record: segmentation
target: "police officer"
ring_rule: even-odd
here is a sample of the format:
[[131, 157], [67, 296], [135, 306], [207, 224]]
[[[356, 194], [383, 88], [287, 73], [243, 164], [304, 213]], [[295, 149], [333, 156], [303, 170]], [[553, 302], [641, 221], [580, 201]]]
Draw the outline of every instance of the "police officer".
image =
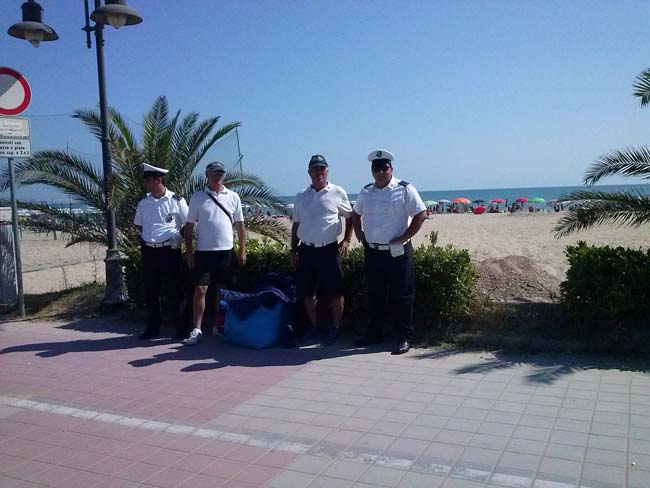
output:
[[[298, 296], [302, 298], [311, 326], [303, 338], [306, 342], [319, 336], [317, 325], [317, 302], [316, 295], [327, 298], [332, 311], [332, 321], [326, 342], [331, 345], [336, 344], [340, 338], [340, 327], [344, 304], [343, 291], [343, 275], [341, 267], [341, 257], [347, 253], [352, 233], [351, 215], [352, 209], [346, 191], [341, 187], [328, 181], [328, 163], [322, 155], [313, 155], [309, 161], [308, 170], [312, 184], [296, 195], [291, 236], [291, 267], [296, 270], [296, 284]], [[346, 219], [345, 232], [342, 242], [338, 243], [338, 238], [342, 230], [342, 217]]]
[[412, 245], [410, 240], [421, 228], [426, 218], [426, 208], [414, 185], [394, 177], [392, 163], [394, 156], [391, 152], [380, 149], [368, 154], [374, 181], [362, 189], [355, 204], [352, 219], [356, 236], [364, 246], [366, 275], [368, 286], [370, 320], [365, 333], [355, 344], [360, 347], [381, 343], [383, 328], [382, 320], [387, 299], [399, 342], [391, 354], [403, 354], [410, 350], [414, 329], [412, 320], [414, 297], [414, 287]]
[[182, 339], [186, 334], [186, 329], [180, 319], [180, 292], [179, 282], [181, 274], [181, 227], [185, 224], [188, 211], [188, 206], [184, 198], [167, 189], [165, 185], [165, 176], [169, 171], [144, 162], [143, 167], [143, 181], [148, 194], [137, 205], [134, 223], [141, 230], [141, 249], [144, 277], [144, 288], [147, 312], [147, 321], [145, 331], [138, 336], [142, 340], [158, 337], [162, 320], [160, 308], [160, 295], [161, 281], [165, 281], [168, 301], [176, 329], [175, 339]]

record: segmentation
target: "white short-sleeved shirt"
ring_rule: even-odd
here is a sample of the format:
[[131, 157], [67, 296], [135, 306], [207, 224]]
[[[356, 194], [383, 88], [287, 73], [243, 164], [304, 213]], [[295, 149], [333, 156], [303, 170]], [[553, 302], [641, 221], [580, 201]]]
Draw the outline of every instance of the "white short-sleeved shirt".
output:
[[342, 222], [341, 217], [349, 217], [353, 212], [346, 191], [340, 186], [328, 183], [326, 187], [317, 192], [311, 185], [296, 195], [294, 206], [293, 221], [299, 223], [297, 234], [299, 239], [304, 242], [327, 244], [336, 241], [342, 230]]
[[[228, 250], [233, 248], [234, 243], [232, 223], [244, 221], [241, 201], [238, 194], [224, 187], [220, 192], [215, 192], [208, 189], [195, 193], [191, 198], [186, 222], [197, 224], [197, 251], [204, 251]], [[232, 222], [225, 212], [207, 195], [208, 191], [228, 212], [234, 218]]]
[[404, 233], [410, 224], [411, 217], [427, 209], [413, 184], [400, 185], [400, 180], [393, 177], [387, 186], [380, 189], [374, 184], [370, 184], [362, 189], [354, 205], [354, 212], [361, 216], [366, 241], [370, 243], [387, 244]]
[[176, 194], [166, 189], [164, 195], [157, 199], [150, 193], [144, 198], [138, 202], [134, 219], [134, 224], [142, 227], [141, 237], [145, 242], [156, 243], [162, 243], [172, 239], [174, 247], [180, 244], [181, 239], [180, 234], [180, 230], [186, 221], [188, 210], [188, 206], [184, 198], [179, 199], [173, 196]]

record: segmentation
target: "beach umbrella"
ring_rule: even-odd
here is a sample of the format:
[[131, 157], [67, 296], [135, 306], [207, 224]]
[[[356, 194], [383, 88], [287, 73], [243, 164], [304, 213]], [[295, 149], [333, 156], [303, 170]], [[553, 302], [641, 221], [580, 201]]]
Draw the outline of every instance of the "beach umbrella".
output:
[[293, 203], [289, 203], [285, 205], [285, 208], [289, 209], [293, 209], [294, 208], [294, 204]]
[[456, 197], [458, 198], [454, 198], [453, 201], [455, 203], [470, 204], [471, 202], [468, 198], [462, 197]]
[[506, 201], [505, 199], [501, 198], [495, 198], [490, 200], [490, 203], [505, 203]]
[[534, 197], [529, 200], [529, 202], [534, 203], [545, 203], [545, 199], [544, 199], [540, 197]]
[[524, 197], [520, 197], [516, 199], [515, 202], [520, 203], [524, 203], [528, 202], [528, 198]]
[[472, 202], [472, 203], [477, 204], [481, 204], [485, 202], [485, 200], [481, 199], [477, 199], [473, 201]]
[[425, 206], [430, 207], [438, 205], [438, 202], [433, 200], [428, 200], [424, 202]]
[[441, 203], [451, 203], [451, 201], [446, 199], [439, 199], [438, 202]]
[[486, 212], [486, 207], [482, 205], [480, 206], [478, 206], [473, 209], [472, 212], [477, 215], [482, 214]]

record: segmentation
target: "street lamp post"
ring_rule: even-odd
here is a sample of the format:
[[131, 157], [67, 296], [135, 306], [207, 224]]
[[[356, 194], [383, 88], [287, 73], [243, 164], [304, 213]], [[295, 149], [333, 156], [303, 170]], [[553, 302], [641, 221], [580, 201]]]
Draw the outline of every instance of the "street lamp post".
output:
[[[111, 191], [112, 173], [112, 162], [108, 131], [108, 115], [105, 76], [103, 28], [107, 23], [117, 29], [125, 25], [139, 24], [143, 20], [136, 11], [128, 7], [125, 0], [106, 0], [103, 6], [100, 0], [94, 0], [95, 9], [90, 15], [88, 0], [84, 0], [86, 40], [88, 48], [92, 47], [90, 33], [94, 31], [97, 63], [101, 131], [101, 141], [104, 184], [104, 196], [106, 204], [107, 252], [105, 260], [106, 286], [104, 305], [113, 306], [123, 304], [127, 297], [123, 276], [122, 261], [117, 245], [115, 215], [109, 204]], [[42, 7], [34, 0], [28, 0], [21, 6], [23, 21], [10, 27], [7, 33], [11, 36], [27, 40], [37, 48], [42, 41], [52, 41], [58, 39], [56, 32], [49, 26], [42, 23]], [[89, 20], [95, 23], [92, 27]]]

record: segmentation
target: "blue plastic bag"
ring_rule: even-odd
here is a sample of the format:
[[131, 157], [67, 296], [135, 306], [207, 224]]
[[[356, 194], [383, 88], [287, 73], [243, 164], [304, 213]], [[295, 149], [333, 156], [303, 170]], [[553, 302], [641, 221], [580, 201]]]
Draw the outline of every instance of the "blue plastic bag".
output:
[[224, 308], [226, 312], [226, 316], [224, 326], [224, 333], [225, 339], [229, 342], [251, 348], [260, 349], [277, 346], [281, 343], [281, 328], [285, 327], [284, 323], [283, 303], [278, 301], [271, 310], [264, 306], [260, 306], [243, 320], [239, 318], [227, 305]]

